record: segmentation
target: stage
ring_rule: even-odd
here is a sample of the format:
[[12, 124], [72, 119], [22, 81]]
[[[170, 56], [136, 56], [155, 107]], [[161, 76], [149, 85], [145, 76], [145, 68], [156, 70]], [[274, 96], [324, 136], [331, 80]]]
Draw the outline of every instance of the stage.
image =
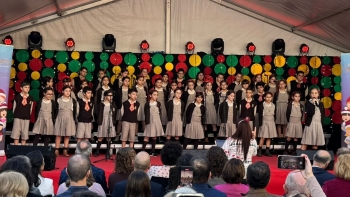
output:
[[[277, 156], [275, 155], [272, 157], [253, 157], [253, 162], [259, 161], [263, 161], [267, 163], [270, 167], [271, 173], [271, 179], [267, 189], [268, 192], [279, 195], [283, 195], [283, 185], [286, 177], [290, 170], [281, 170], [277, 168]], [[58, 156], [56, 160], [56, 169], [51, 171], [44, 171], [43, 176], [54, 180], [54, 188], [56, 193], [58, 186], [58, 182], [61, 170], [66, 167], [69, 157]], [[94, 165], [105, 170], [107, 182], [109, 176], [114, 170], [114, 161], [105, 161], [94, 163], [93, 162], [104, 158], [104, 155], [100, 155], [99, 157], [91, 157], [91, 160]], [[162, 165], [159, 154], [157, 157], [151, 157], [151, 165]], [[6, 158], [4, 157], [0, 157], [0, 166], [5, 162]]]

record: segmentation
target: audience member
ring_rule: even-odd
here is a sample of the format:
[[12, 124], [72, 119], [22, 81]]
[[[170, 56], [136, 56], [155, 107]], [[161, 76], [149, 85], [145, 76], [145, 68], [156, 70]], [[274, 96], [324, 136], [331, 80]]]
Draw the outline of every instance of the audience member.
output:
[[[90, 173], [86, 181], [86, 186], [88, 187], [89, 191], [93, 192], [99, 195], [100, 196], [105, 197], [106, 195], [102, 187], [99, 183], [96, 183], [94, 178], [92, 174], [93, 173]], [[59, 195], [65, 192], [69, 188], [70, 184], [70, 178], [68, 178], [66, 182], [61, 184], [58, 189], [57, 191], [57, 195]], [[90, 168], [90, 172], [92, 171]]]
[[60, 194], [55, 197], [69, 197], [76, 192], [83, 191], [87, 191], [89, 190], [87, 186], [87, 176], [88, 178], [90, 174], [91, 164], [89, 159], [86, 155], [80, 154], [76, 154], [69, 159], [68, 164], [66, 170], [68, 175], [70, 179], [70, 185], [66, 191], [61, 194]]
[[193, 157], [193, 155], [191, 154], [185, 153], [187, 154], [184, 154], [180, 157], [179, 157], [177, 161], [176, 166], [191, 166], [191, 163], [190, 162]]
[[346, 194], [350, 194], [350, 154], [342, 154], [338, 159], [335, 165], [335, 169], [334, 170], [336, 178], [332, 180], [326, 181], [323, 185], [323, 190], [325, 193], [327, 197], [334, 197], [345, 196]]
[[[181, 195], [186, 196], [186, 194], [193, 197], [199, 196], [197, 197], [202, 197], [202, 194], [201, 193], [197, 193], [196, 191], [191, 188], [186, 186], [187, 187], [181, 187], [177, 189], [174, 191], [168, 193], [163, 197], [172, 197], [176, 195], [177, 194], [183, 194]], [[199, 195], [196, 195], [197, 194]]]
[[148, 176], [145, 172], [141, 171], [133, 171], [128, 178], [127, 182], [126, 193], [125, 197], [150, 197], [154, 195], [151, 195], [151, 190], [150, 181]]
[[38, 188], [34, 187], [34, 179], [31, 173], [31, 164], [29, 158], [25, 156], [20, 155], [12, 158], [11, 158], [4, 163], [1, 168], [0, 173], [7, 171], [13, 171], [21, 173], [26, 178], [29, 190], [27, 197], [42, 197]]
[[215, 146], [212, 146], [208, 151], [206, 156], [210, 163], [211, 168], [210, 170], [211, 174], [211, 178], [208, 180], [208, 184], [212, 187], [213, 187], [219, 184], [224, 184], [225, 182], [221, 177], [223, 169], [228, 160], [226, 155], [223, 149], [219, 147]]
[[331, 156], [328, 151], [320, 150], [316, 152], [313, 158], [313, 164], [312, 169], [313, 173], [320, 185], [321, 186], [323, 185], [325, 181], [331, 180], [335, 178], [335, 175], [334, 175], [330, 173], [326, 170], [327, 167], [331, 161]]
[[336, 154], [338, 158], [340, 155], [346, 154], [350, 154], [350, 149], [346, 147], [342, 147], [338, 149]]
[[90, 191], [82, 191], [74, 193], [71, 197], [101, 197], [101, 196], [94, 192]]
[[[134, 164], [134, 171], [141, 171], [145, 173], [150, 169], [150, 156], [147, 152], [143, 152], [143, 151], [138, 153], [135, 157]], [[126, 194], [128, 197], [127, 190], [131, 174], [128, 179], [117, 183], [115, 184], [113, 193], [112, 197], [125, 197]], [[161, 197], [164, 195], [164, 191], [163, 186], [159, 184], [152, 181], [149, 181], [149, 177], [148, 180], [150, 185], [152, 197]], [[142, 189], [143, 185], [140, 189]], [[134, 184], [136, 183], [131, 183]], [[144, 184], [146, 183], [141, 183]], [[131, 186], [134, 187], [136, 186]]]
[[45, 196], [48, 195], [54, 196], [54, 193], [53, 180], [48, 178], [44, 178], [42, 175], [42, 172], [44, 168], [45, 164], [44, 159], [42, 153], [38, 150], [30, 152], [25, 155], [30, 159], [31, 165], [32, 166], [31, 171], [32, 175], [34, 179], [34, 186], [38, 188], [40, 191], [41, 195]]
[[264, 162], [260, 161], [257, 162], [252, 164], [248, 166], [247, 173], [247, 180], [249, 187], [249, 192], [244, 196], [249, 197], [275, 197], [275, 195], [269, 194], [266, 190], [266, 188], [270, 180], [270, 169], [268, 165]]
[[220, 191], [225, 193], [228, 197], [241, 197], [243, 193], [244, 194], [245, 194], [249, 191], [249, 187], [247, 185], [243, 184], [242, 183], [243, 179], [245, 175], [245, 170], [244, 165], [242, 161], [238, 159], [232, 158], [226, 164], [222, 172], [222, 179], [227, 183], [216, 185], [214, 188]]
[[163, 166], [151, 166], [151, 167], [147, 173], [150, 179], [153, 177], [158, 177], [169, 178], [169, 171], [171, 167], [175, 166], [179, 157], [181, 157], [182, 153], [182, 147], [180, 143], [178, 142], [169, 141], [164, 144], [164, 145], [161, 151], [161, 160], [163, 164]]
[[[105, 172], [104, 170], [95, 166], [91, 164], [93, 177], [94, 177], [95, 181], [100, 184], [103, 188], [106, 193], [107, 191], [107, 186]], [[92, 151], [92, 146], [90, 142], [84, 140], [77, 143], [75, 154], [82, 154], [89, 158], [91, 157]], [[60, 185], [65, 182], [68, 178], [68, 176], [66, 172], [66, 168], [64, 168], [61, 172], [59, 181], [59, 185]]]
[[208, 159], [203, 157], [194, 157], [191, 161], [191, 165], [193, 168], [193, 189], [197, 191], [198, 193], [202, 193], [205, 197], [226, 197], [226, 194], [213, 188], [208, 185], [208, 181], [211, 175], [210, 170], [210, 163]]
[[117, 154], [115, 162], [115, 169], [114, 167], [115, 172], [114, 172], [109, 176], [108, 183], [109, 192], [112, 194], [114, 189], [114, 185], [119, 182], [122, 181], [127, 180], [130, 174], [134, 169], [134, 164], [133, 164], [136, 153], [134, 149], [127, 147], [123, 148], [121, 148], [117, 153]]
[[302, 174], [300, 170], [296, 170], [289, 173], [286, 178], [285, 183], [283, 186], [283, 187], [285, 194], [286, 197], [294, 197], [295, 195], [304, 194], [308, 197], [310, 197], [310, 192], [308, 188], [306, 186], [306, 181]]
[[28, 194], [29, 189], [26, 178], [21, 173], [12, 171], [7, 171], [0, 174], [0, 196], [3, 197], [24, 197]]

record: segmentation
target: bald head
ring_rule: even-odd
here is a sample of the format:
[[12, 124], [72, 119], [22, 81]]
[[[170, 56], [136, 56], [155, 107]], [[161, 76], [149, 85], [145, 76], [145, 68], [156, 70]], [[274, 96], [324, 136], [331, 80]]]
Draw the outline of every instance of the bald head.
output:
[[82, 154], [76, 154], [69, 159], [67, 169], [66, 168], [67, 173], [71, 180], [71, 182], [76, 182], [80, 181], [84, 179], [86, 180], [90, 172], [91, 165], [90, 161], [88, 157]]
[[146, 152], [142, 151], [140, 152], [135, 156], [134, 165], [134, 170], [137, 171], [143, 171], [147, 172], [150, 166], [150, 155]]
[[285, 193], [287, 197], [293, 196], [300, 193], [307, 194], [305, 195], [310, 196], [310, 192], [308, 188], [307, 190], [306, 184], [306, 180], [305, 179], [299, 170], [296, 170], [291, 172], [287, 175], [285, 183], [283, 186]]
[[90, 157], [92, 153], [92, 146], [90, 142], [86, 140], [83, 140], [81, 141], [77, 144], [75, 153], [78, 154], [82, 154], [88, 157]]
[[322, 168], [325, 169], [327, 167], [331, 160], [331, 156], [328, 151], [323, 150], [319, 150], [319, 152], [318, 150], [314, 156], [314, 159], [313, 166], [317, 166]]

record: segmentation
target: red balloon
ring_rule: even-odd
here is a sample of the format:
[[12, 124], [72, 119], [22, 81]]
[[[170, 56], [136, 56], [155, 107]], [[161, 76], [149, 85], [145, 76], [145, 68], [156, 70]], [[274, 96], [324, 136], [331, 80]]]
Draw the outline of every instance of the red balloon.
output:
[[242, 67], [249, 67], [251, 64], [251, 60], [250, 56], [246, 55], [243, 56], [242, 55], [239, 61]]
[[178, 55], [178, 60], [181, 62], [185, 62], [186, 60], [186, 56], [187, 55], [182, 54]]
[[266, 56], [264, 56], [264, 60], [266, 64], [268, 64], [272, 62], [272, 57], [268, 55]]
[[150, 55], [147, 53], [143, 53], [141, 57], [142, 60], [146, 62], [150, 60]]
[[334, 124], [341, 124], [343, 122], [341, 113], [339, 112], [334, 112], [332, 116], [332, 120]]
[[324, 89], [323, 92], [323, 96], [326, 97], [327, 97], [331, 95], [331, 93], [330, 89]]
[[232, 82], [236, 81], [235, 80], [235, 76], [233, 75], [228, 77], [227, 77], [226, 81], [229, 86]]

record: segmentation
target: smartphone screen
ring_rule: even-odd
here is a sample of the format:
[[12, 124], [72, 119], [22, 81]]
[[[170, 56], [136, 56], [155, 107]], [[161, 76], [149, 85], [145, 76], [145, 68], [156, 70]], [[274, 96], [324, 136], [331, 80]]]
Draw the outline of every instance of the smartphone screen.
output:
[[282, 155], [278, 156], [278, 168], [283, 169], [290, 169], [297, 170], [295, 169], [304, 170], [305, 168], [305, 158], [303, 157], [297, 156]]
[[189, 167], [181, 167], [180, 184], [180, 186], [188, 186], [192, 187], [193, 173], [193, 169]]

